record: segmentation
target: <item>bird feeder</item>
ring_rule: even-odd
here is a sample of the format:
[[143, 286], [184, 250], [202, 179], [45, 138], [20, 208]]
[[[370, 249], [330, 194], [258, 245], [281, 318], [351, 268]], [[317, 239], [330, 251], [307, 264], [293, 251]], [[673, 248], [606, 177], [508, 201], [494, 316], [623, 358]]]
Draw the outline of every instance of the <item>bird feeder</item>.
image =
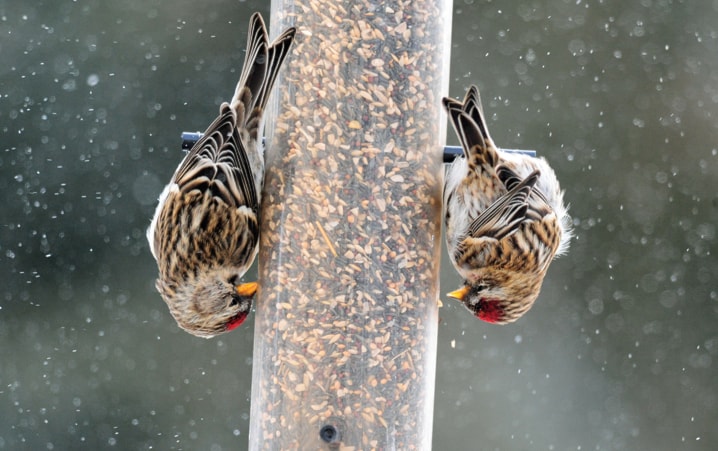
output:
[[428, 449], [431, 445], [438, 318], [442, 158], [446, 119], [441, 111], [441, 97], [447, 93], [451, 22], [451, 1], [392, 1], [282, 0], [272, 2], [271, 32], [294, 26], [299, 30], [292, 51], [280, 73], [268, 114], [266, 168], [262, 205], [259, 268], [260, 289], [256, 302], [249, 449]]

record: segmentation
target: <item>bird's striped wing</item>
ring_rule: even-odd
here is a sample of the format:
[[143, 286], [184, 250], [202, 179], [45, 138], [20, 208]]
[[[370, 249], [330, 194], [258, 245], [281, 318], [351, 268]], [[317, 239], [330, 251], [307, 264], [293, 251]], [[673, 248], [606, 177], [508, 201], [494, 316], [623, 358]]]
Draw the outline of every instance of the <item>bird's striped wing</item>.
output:
[[236, 207], [245, 206], [256, 212], [259, 207], [257, 194], [252, 171], [244, 144], [241, 139], [236, 126], [236, 115], [227, 103], [223, 103], [220, 109], [220, 114], [208, 128], [203, 136], [193, 147], [177, 169], [173, 179], [181, 191], [188, 192], [194, 190], [211, 191], [212, 195], [220, 199], [228, 205]]
[[535, 171], [493, 203], [476, 218], [472, 222], [468, 227], [466, 235], [474, 238], [489, 237], [499, 240], [516, 231], [520, 224], [525, 219], [528, 208], [528, 198], [540, 174], [537, 170]]
[[[545, 196], [538, 187], [534, 187], [528, 199], [528, 209], [526, 213], [526, 218], [529, 219], [539, 221], [547, 215], [553, 212], [553, 211]], [[497, 168], [497, 175], [504, 185], [507, 190], [511, 190], [521, 182], [521, 180], [515, 172], [507, 167], [502, 165]]]

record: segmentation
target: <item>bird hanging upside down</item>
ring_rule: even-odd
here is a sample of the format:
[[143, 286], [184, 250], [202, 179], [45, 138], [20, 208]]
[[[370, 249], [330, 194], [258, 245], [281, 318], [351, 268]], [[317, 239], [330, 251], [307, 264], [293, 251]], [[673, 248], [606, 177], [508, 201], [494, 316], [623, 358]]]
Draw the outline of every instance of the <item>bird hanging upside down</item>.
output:
[[170, 182], [163, 191], [147, 234], [151, 251], [160, 269], [156, 286], [179, 326], [193, 335], [209, 338], [239, 326], [248, 316], [257, 287], [256, 282], [240, 283], [240, 279], [251, 265], [257, 253], [259, 237], [258, 217], [264, 172], [263, 150], [258, 140], [265, 107], [276, 77], [293, 41], [295, 29], [289, 28], [270, 44], [263, 18], [257, 13], [251, 16], [245, 61], [232, 101], [221, 103], [220, 113], [178, 166]]
[[572, 235], [571, 224], [556, 175], [544, 159], [520, 154], [503, 152], [494, 145], [487, 128], [478, 89], [472, 85], [462, 102], [445, 97], [443, 103], [463, 148], [463, 156], [458, 157], [449, 168], [445, 179], [444, 198], [446, 237], [452, 263], [465, 281], [463, 287], [447, 295], [459, 300], [478, 318], [491, 323], [504, 324], [514, 322], [529, 310], [538, 296], [544, 277], [553, 258], [566, 252]]

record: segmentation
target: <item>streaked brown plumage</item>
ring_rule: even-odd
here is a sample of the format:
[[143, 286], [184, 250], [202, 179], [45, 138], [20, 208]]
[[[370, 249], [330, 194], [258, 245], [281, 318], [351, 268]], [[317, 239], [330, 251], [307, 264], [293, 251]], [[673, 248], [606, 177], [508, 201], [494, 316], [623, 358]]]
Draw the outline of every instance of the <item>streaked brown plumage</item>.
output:
[[488, 133], [478, 89], [472, 85], [462, 102], [447, 98], [442, 101], [461, 142], [464, 154], [453, 162], [447, 172], [444, 189], [446, 237], [452, 263], [465, 281], [464, 286], [447, 295], [458, 299], [477, 317], [491, 323], [505, 324], [515, 321], [529, 310], [538, 296], [544, 277], [553, 258], [567, 251], [571, 235], [571, 221], [563, 202], [563, 193], [554, 172], [544, 159], [501, 151], [494, 144]]
[[208, 338], [237, 327], [247, 318], [257, 287], [257, 283], [240, 283], [240, 278], [247, 270], [256, 256], [259, 236], [258, 217], [264, 172], [263, 150], [258, 142], [265, 106], [277, 75], [293, 41], [295, 28], [288, 29], [270, 45], [266, 28], [260, 15], [255, 12], [250, 21], [246, 55], [241, 75], [231, 102], [220, 105], [220, 113], [178, 166], [170, 182], [161, 193], [155, 214], [147, 233], [151, 251], [158, 263], [159, 275], [156, 286], [180, 327], [197, 336]]

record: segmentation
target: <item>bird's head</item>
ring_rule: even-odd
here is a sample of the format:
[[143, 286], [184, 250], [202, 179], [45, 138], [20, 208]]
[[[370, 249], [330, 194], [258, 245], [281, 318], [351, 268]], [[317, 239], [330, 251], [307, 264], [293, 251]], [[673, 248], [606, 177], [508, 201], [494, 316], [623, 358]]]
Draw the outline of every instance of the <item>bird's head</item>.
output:
[[239, 276], [234, 272], [222, 269], [199, 274], [197, 277], [185, 281], [175, 289], [170, 289], [159, 280], [157, 287], [168, 306], [172, 315], [181, 328], [198, 337], [209, 338], [234, 329], [244, 322], [251, 309], [253, 298], [257, 290], [258, 283], [254, 282], [246, 283], [239, 283]]
[[488, 284], [480, 283], [473, 284], [465, 283], [463, 287], [446, 295], [459, 301], [478, 318], [486, 322], [496, 324], [507, 324], [516, 321], [530, 309], [538, 295], [538, 291], [518, 294], [506, 289], [492, 286]]

